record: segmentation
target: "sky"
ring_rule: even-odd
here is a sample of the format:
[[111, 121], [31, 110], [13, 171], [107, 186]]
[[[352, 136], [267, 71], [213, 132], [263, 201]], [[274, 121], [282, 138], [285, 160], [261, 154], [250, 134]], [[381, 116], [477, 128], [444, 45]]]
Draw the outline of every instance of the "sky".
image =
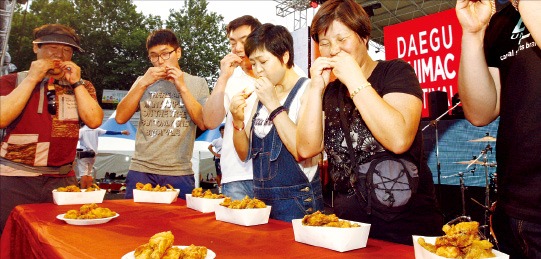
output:
[[[271, 23], [284, 26], [290, 31], [295, 31], [295, 15], [299, 16], [301, 13], [306, 15], [306, 25], [309, 26], [318, 8], [310, 8], [305, 11], [292, 13], [285, 17], [276, 16], [276, 6], [280, 3], [270, 0], [246, 0], [242, 1], [224, 0], [207, 0], [208, 4], [207, 9], [210, 12], [214, 12], [220, 14], [224, 17], [224, 24], [228, 23], [232, 20], [243, 15], [249, 14], [257, 18], [263, 23]], [[162, 20], [167, 20], [170, 9], [179, 10], [184, 6], [184, 0], [133, 0], [133, 3], [137, 6], [136, 10], [146, 15], [150, 14], [162, 16]], [[376, 53], [374, 48], [369, 48], [369, 55], [376, 59], [385, 59], [385, 55], [383, 51]]]
[[[243, 15], [249, 14], [257, 18], [263, 23], [267, 23], [267, 22], [284, 26], [291, 31], [294, 29], [294, 15], [292, 14], [285, 17], [276, 16], [276, 7], [279, 2], [268, 0], [239, 1], [225, 0], [207, 0], [208, 4], [207, 10], [210, 12], [214, 12], [220, 14], [224, 17], [224, 23], [226, 24], [232, 20]], [[184, 0], [171, 0], [165, 1], [161, 0], [157, 1], [151, 0], [134, 0], [133, 2], [137, 7], [137, 11], [139, 11], [146, 15], [151, 14], [161, 16], [163, 20], [166, 20], [169, 14], [170, 9], [178, 10], [182, 8], [184, 4]], [[315, 9], [311, 8], [306, 12], [309, 21], [310, 21]]]

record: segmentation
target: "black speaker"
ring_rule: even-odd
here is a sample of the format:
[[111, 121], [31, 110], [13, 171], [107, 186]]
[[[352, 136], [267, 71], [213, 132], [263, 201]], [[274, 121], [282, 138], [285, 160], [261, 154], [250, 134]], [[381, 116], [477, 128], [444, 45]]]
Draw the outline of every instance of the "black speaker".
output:
[[[435, 119], [442, 115], [443, 114], [449, 109], [448, 106], [448, 102], [447, 93], [442, 91], [433, 91], [428, 93], [428, 98], [429, 104], [428, 109], [429, 107], [429, 118], [431, 119]], [[442, 119], [448, 118], [448, 114], [446, 114], [447, 116], [442, 117]]]

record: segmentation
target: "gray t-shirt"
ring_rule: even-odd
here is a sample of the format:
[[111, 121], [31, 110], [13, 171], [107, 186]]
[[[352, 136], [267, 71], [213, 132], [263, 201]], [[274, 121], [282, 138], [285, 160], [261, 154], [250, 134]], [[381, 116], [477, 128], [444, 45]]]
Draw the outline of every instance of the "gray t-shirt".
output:
[[[139, 126], [136, 135], [136, 144], [135, 151], [129, 170], [155, 174], [176, 176], [193, 174], [191, 160], [197, 127], [190, 117], [180, 94], [172, 82], [165, 80], [160, 80], [148, 87], [140, 101], [140, 117]], [[206, 79], [184, 73], [184, 80], [190, 92], [202, 106], [210, 94]]]

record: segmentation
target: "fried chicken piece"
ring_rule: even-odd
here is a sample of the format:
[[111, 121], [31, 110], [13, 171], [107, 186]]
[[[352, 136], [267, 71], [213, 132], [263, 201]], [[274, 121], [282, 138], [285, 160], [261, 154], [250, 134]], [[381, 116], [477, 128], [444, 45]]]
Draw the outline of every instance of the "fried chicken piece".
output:
[[231, 197], [227, 197], [219, 204], [222, 206], [226, 207], [230, 207], [231, 203], [232, 202]]
[[211, 198], [213, 194], [213, 193], [208, 189], [203, 193], [202, 198]]
[[218, 199], [225, 198], [225, 195], [221, 194], [215, 194], [209, 189], [208, 189], [204, 192], [203, 193], [203, 189], [200, 187], [192, 190], [192, 197], [202, 198], [211, 199]]
[[174, 237], [171, 231], [164, 231], [166, 232], [161, 232], [154, 235], [150, 238], [149, 243], [150, 247], [154, 250], [153, 251], [151, 255], [151, 258], [161, 258], [165, 253], [167, 249], [171, 247], [174, 241]]
[[464, 222], [456, 223], [458, 224], [452, 226], [446, 225], [442, 228], [446, 235], [464, 234], [468, 234], [477, 235], [478, 233], [479, 223], [475, 221], [470, 221], [472, 222]]
[[85, 204], [80, 207], [79, 210], [69, 210], [64, 216], [64, 218], [73, 219], [91, 219], [106, 218], [115, 216], [117, 213], [113, 211], [112, 211], [108, 208], [103, 208], [99, 207], [94, 203], [90, 204]]
[[207, 248], [203, 246], [196, 246], [192, 244], [191, 245], [183, 249], [183, 257], [180, 258], [187, 259], [202, 259], [206, 257], [207, 253]]
[[338, 222], [338, 218], [334, 215], [336, 214], [329, 215], [325, 215], [319, 211], [314, 212], [314, 213], [307, 215], [304, 216], [302, 221], [303, 225], [314, 226], [322, 226], [328, 223], [333, 221]]
[[418, 242], [422, 247], [426, 249], [432, 253], [436, 253], [436, 249], [437, 249], [435, 245], [428, 243], [427, 243], [423, 237], [420, 237], [418, 240]]
[[341, 220], [334, 214], [327, 215], [320, 212], [319, 210], [315, 212], [304, 216], [302, 222], [303, 225], [314, 226], [335, 227], [339, 228], [343, 228], [360, 227], [360, 225], [356, 223], [352, 223], [345, 220]]
[[70, 185], [65, 187], [60, 187], [56, 189], [59, 192], [81, 192], [80, 188], [78, 186], [74, 185]]
[[249, 203], [246, 208], [266, 208], [266, 204], [262, 201], [256, 198], [252, 199]]
[[470, 222], [462, 222], [457, 224], [453, 226], [446, 225], [441, 229], [447, 234], [444, 236], [436, 238], [436, 246], [454, 246], [462, 248], [471, 245], [474, 240], [480, 240], [478, 232], [479, 223], [474, 221]]
[[448, 258], [457, 258], [462, 255], [461, 251], [458, 247], [454, 246], [438, 246], [436, 250], [436, 255]]
[[94, 209], [98, 207], [98, 205], [94, 203], [90, 203], [92, 204], [85, 204], [80, 207], [79, 212], [81, 214], [87, 214], [93, 210]]
[[233, 200], [232, 201], [230, 197], [225, 197], [224, 201], [219, 205], [233, 209], [245, 209], [262, 208], [266, 208], [266, 204], [262, 201], [258, 199], [254, 198], [255, 199], [250, 199], [249, 196], [245, 196], [242, 200]]
[[135, 258], [138, 259], [150, 259], [153, 251], [149, 244], [147, 243], [142, 245], [141, 245], [135, 249], [134, 254]]
[[69, 219], [77, 219], [79, 215], [79, 211], [77, 210], [69, 210], [69, 211], [65, 213], [64, 218]]
[[85, 192], [90, 192], [100, 190], [101, 188], [95, 184], [93, 184], [85, 190], [87, 191]]
[[161, 192], [170, 191], [174, 191], [174, 187], [169, 184], [167, 184], [163, 186], [160, 186], [158, 183], [154, 188], [151, 183], [144, 184], [139, 182], [137, 183], [136, 184], [136, 189], [139, 190], [146, 191]]
[[250, 202], [250, 198], [247, 196], [245, 196], [245, 198], [241, 200], [239, 204], [238, 205], [237, 209], [242, 209], [246, 208], [249, 202]]
[[350, 221], [344, 220], [340, 220], [336, 222], [330, 222], [324, 225], [324, 227], [332, 227], [343, 228], [347, 228], [360, 227], [360, 225], [356, 223], [351, 223]]
[[166, 189], [165, 185], [164, 187], [163, 187], [158, 184], [150, 191], [160, 192], [164, 192]]
[[234, 200], [230, 202], [229, 207], [229, 208], [234, 209], [241, 209], [241, 200]]
[[196, 188], [195, 187], [192, 191], [192, 197], [201, 197], [203, 192], [202, 188], [200, 187]]
[[96, 216], [96, 218], [105, 218], [112, 217], [116, 215], [116, 212], [112, 211], [108, 208], [103, 208], [99, 207], [92, 210], [91, 213], [92, 214]]
[[141, 190], [148, 191], [152, 191], [153, 188], [151, 183], [148, 183], [144, 185]]
[[177, 247], [170, 247], [170, 248], [166, 250], [165, 254], [163, 255], [162, 259], [174, 259], [183, 258], [184, 253], [182, 249]]
[[135, 259], [152, 259], [156, 258], [169, 259], [177, 259], [181, 258], [186, 259], [186, 258], [193, 259], [202, 259], [206, 257], [208, 250], [205, 246], [196, 246], [192, 244], [186, 248], [182, 249], [178, 247], [173, 247], [172, 245], [174, 242], [174, 237], [171, 231], [164, 231], [166, 232], [161, 232], [154, 235], [150, 238], [149, 242], [136, 248], [134, 252]]
[[492, 244], [487, 240], [480, 240], [479, 232], [478, 231], [479, 223], [474, 221], [470, 222], [462, 222], [452, 226], [446, 225], [441, 229], [446, 233], [444, 236], [436, 238], [435, 245], [429, 244], [422, 238], [418, 238], [418, 243], [426, 249], [440, 256], [449, 258], [474, 259], [495, 257], [495, 255], [492, 251]]
[[493, 245], [487, 240], [477, 240], [473, 241], [472, 245], [463, 249], [463, 251], [465, 254], [464, 259], [488, 258], [495, 257], [495, 255], [492, 251], [492, 249]]

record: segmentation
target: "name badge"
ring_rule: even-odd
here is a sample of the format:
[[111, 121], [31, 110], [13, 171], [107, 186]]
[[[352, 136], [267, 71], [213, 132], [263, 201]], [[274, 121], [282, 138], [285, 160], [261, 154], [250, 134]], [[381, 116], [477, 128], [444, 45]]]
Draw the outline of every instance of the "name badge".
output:
[[59, 96], [59, 110], [58, 119], [62, 121], [79, 121], [78, 111], [77, 108], [76, 99], [74, 95], [71, 95], [63, 94]]

